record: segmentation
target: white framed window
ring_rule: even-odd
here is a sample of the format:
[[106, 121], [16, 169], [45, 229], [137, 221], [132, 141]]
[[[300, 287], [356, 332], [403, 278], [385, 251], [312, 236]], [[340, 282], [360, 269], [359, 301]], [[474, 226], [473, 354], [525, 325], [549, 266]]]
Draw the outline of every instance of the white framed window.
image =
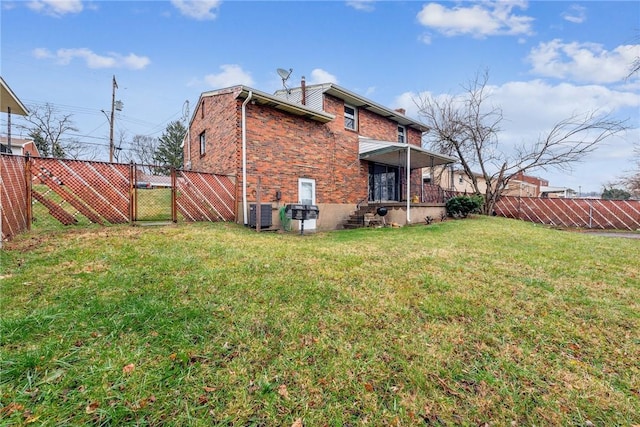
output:
[[199, 138], [200, 156], [204, 156], [206, 152], [206, 143], [205, 132], [204, 130], [201, 134], [200, 132]]
[[402, 144], [406, 143], [406, 130], [405, 126], [399, 125], [398, 124], [397, 131], [397, 135], [398, 143], [402, 143]]
[[344, 110], [344, 123], [346, 129], [355, 130], [357, 129], [357, 112], [356, 107], [346, 104], [345, 103]]

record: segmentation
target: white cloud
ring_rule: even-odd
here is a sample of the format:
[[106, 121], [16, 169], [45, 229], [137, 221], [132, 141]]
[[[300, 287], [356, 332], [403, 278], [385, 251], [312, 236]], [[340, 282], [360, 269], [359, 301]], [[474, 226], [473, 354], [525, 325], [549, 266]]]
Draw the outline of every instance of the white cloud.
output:
[[[499, 136], [500, 150], [508, 155], [516, 145], [533, 143], [547, 134], [556, 123], [573, 115], [593, 112], [608, 113], [621, 120], [629, 117], [629, 131], [608, 139], [591, 155], [583, 163], [575, 164], [571, 173], [551, 169], [547, 171], [540, 170], [531, 172], [550, 181], [551, 185], [566, 186], [577, 189], [582, 186], [583, 191], [597, 190], [604, 183], [612, 180], [630, 166], [630, 155], [640, 132], [640, 119], [636, 113], [640, 107], [640, 97], [636, 91], [614, 90], [601, 85], [579, 85], [567, 83], [551, 84], [542, 80], [508, 82], [499, 86], [488, 86], [487, 89], [491, 95], [487, 98], [486, 105], [495, 105], [502, 109], [504, 118]], [[416, 102], [420, 97], [433, 96], [439, 99], [451, 96], [447, 94], [434, 94], [426, 91], [419, 94], [414, 92], [405, 92], [396, 97], [393, 104], [394, 108], [405, 108], [408, 116], [420, 119]]]
[[127, 55], [123, 55], [116, 53], [108, 53], [106, 56], [97, 54], [86, 48], [58, 49], [55, 53], [43, 48], [35, 48], [32, 53], [36, 59], [55, 59], [60, 65], [68, 65], [73, 60], [77, 58], [84, 60], [86, 65], [90, 68], [94, 69], [105, 68], [123, 68], [135, 70], [139, 70], [145, 68], [151, 62], [149, 58], [144, 56], [139, 56], [132, 53]]
[[238, 85], [245, 85], [250, 86], [254, 84], [251, 74], [243, 70], [240, 65], [232, 64], [225, 64], [220, 66], [221, 72], [217, 74], [210, 74], [205, 76], [204, 79], [205, 83], [215, 88], [223, 88]]
[[[603, 113], [620, 114], [640, 108], [640, 97], [636, 92], [615, 90], [599, 85], [577, 85], [568, 83], [550, 84], [542, 80], [508, 82], [500, 86], [486, 86], [490, 96], [486, 99], [485, 106], [494, 105], [502, 108], [504, 119], [502, 123], [503, 136], [507, 136], [509, 141], [518, 143], [536, 138], [541, 133], [550, 129], [555, 123], [572, 115], [595, 111]], [[451, 96], [447, 94], [434, 94], [426, 91], [420, 93], [406, 92], [396, 97], [393, 104], [395, 108], [404, 108], [410, 117], [419, 118], [419, 99], [430, 96], [440, 99]], [[630, 125], [640, 128], [640, 118], [635, 117]]]
[[546, 43], [541, 43], [532, 49], [527, 58], [532, 65], [532, 72], [541, 76], [566, 79], [572, 79], [579, 82], [607, 83], [622, 82], [629, 73], [629, 68], [634, 59], [640, 56], [640, 45], [621, 45], [610, 51], [605, 50], [602, 45], [593, 43], [563, 43], [559, 38]]
[[432, 41], [432, 38], [430, 34], [426, 33], [425, 33], [420, 36], [419, 37], [419, 41], [420, 41], [425, 44], [430, 45]]
[[374, 10], [374, 4], [376, 0], [350, 0], [346, 2], [347, 6], [351, 7], [357, 10], [369, 12]]
[[474, 4], [468, 7], [456, 6], [449, 8], [438, 3], [430, 3], [424, 6], [417, 16], [418, 20], [422, 25], [433, 29], [447, 36], [470, 35], [477, 38], [496, 35], [516, 35], [523, 34], [528, 35], [532, 34], [531, 24], [534, 18], [523, 15], [516, 15], [513, 11], [515, 7], [526, 9], [526, 2], [520, 1], [505, 2], [501, 1], [490, 1]]
[[310, 84], [331, 83], [338, 83], [337, 77], [322, 69], [317, 68], [311, 71], [311, 76], [309, 82]]
[[221, 4], [221, 0], [171, 0], [171, 3], [185, 16], [198, 20], [214, 20], [217, 16], [217, 10]]
[[36, 12], [52, 16], [57, 17], [72, 13], [80, 13], [83, 9], [83, 5], [81, 0], [35, 0], [27, 2], [27, 7]]
[[584, 6], [576, 5], [571, 5], [569, 9], [562, 14], [562, 17], [567, 21], [578, 24], [582, 23], [586, 21], [586, 9]]

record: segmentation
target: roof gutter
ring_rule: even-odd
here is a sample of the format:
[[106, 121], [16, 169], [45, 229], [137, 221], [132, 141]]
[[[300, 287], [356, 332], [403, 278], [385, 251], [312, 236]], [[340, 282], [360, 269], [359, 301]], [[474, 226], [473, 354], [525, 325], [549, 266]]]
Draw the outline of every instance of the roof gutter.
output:
[[253, 92], [250, 90], [246, 99], [242, 104], [242, 199], [243, 219], [243, 223], [245, 226], [248, 225], [248, 216], [247, 193], [247, 160], [246, 137], [246, 132], [247, 128], [246, 121], [246, 105], [249, 103], [253, 96]]

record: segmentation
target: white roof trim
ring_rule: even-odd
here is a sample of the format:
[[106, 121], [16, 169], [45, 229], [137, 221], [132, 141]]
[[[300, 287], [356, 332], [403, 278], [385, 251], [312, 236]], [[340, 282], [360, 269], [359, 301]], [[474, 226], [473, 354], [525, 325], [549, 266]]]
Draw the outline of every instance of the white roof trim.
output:
[[2, 112], [7, 113], [8, 111], [8, 107], [11, 108], [11, 114], [25, 116], [29, 115], [29, 111], [14, 93], [1, 76], [0, 79], [0, 108]]

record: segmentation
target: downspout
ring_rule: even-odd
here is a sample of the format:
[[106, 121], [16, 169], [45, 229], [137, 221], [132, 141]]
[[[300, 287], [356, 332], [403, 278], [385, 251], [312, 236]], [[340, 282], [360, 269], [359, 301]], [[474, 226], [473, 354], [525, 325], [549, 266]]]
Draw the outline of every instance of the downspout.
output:
[[247, 193], [247, 163], [246, 140], [246, 106], [252, 98], [252, 91], [250, 90], [247, 97], [242, 105], [242, 181], [243, 185], [242, 190], [243, 216], [243, 224], [246, 226], [248, 223], [248, 216]]
[[191, 157], [191, 149], [190, 130], [190, 126], [189, 124], [187, 128], [187, 132], [186, 137], [187, 137], [187, 141], [188, 165], [188, 170], [191, 170], [192, 168]]
[[407, 196], [406, 205], [407, 209], [406, 210], [406, 220], [408, 226], [411, 223], [410, 204], [411, 199], [410, 188], [411, 183], [410, 180], [410, 146], [407, 142], [407, 158], [406, 177], [407, 181], [406, 198]]

